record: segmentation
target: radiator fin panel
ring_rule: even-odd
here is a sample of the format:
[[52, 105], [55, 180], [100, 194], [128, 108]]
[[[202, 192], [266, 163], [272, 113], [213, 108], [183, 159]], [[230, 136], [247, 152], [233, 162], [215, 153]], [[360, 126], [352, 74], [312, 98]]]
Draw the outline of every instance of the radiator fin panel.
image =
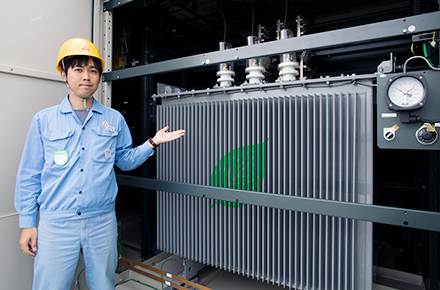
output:
[[[192, 97], [184, 99], [166, 100], [158, 107], [158, 128], [169, 125], [172, 130], [183, 128], [187, 130], [186, 136], [174, 142], [162, 145], [158, 151], [158, 179], [228, 188], [351, 202], [372, 203], [372, 89], [348, 85], [339, 88], [317, 89], [292, 89], [267, 92], [240, 93], [215, 97]], [[341, 218], [276, 209], [240, 203], [189, 196], [158, 191], [158, 247], [162, 250], [199, 262], [277, 285], [298, 289], [371, 289], [371, 266], [372, 228], [370, 223]]]

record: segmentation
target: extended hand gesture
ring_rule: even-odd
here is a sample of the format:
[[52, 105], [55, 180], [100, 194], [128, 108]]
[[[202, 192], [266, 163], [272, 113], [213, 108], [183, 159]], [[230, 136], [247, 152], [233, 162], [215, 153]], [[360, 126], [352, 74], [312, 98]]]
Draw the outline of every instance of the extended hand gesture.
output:
[[152, 138], [155, 144], [156, 143], [158, 145], [172, 141], [177, 139], [185, 135], [186, 130], [178, 130], [170, 132], [166, 132], [169, 128], [169, 126], [165, 126], [165, 127], [158, 131], [157, 132], [153, 138]]

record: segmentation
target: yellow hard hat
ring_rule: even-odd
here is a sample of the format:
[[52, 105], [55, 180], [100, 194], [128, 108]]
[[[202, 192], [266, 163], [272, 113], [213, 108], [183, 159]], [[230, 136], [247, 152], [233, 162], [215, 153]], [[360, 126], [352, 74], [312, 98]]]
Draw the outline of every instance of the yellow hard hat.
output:
[[102, 68], [104, 68], [105, 61], [101, 57], [99, 52], [95, 45], [91, 42], [85, 39], [79, 38], [74, 38], [65, 42], [61, 47], [59, 51], [58, 57], [57, 68], [60, 73], [62, 69], [61, 60], [69, 56], [81, 55], [93, 57], [98, 58], [101, 62]]

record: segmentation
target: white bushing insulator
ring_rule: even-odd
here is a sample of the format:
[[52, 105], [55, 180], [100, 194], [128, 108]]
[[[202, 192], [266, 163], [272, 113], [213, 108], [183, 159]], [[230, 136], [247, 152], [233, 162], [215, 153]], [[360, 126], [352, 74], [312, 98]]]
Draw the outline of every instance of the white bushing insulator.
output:
[[263, 72], [265, 72], [265, 68], [259, 65], [255, 64], [251, 66], [250, 66], [245, 69], [245, 71], [248, 75], [247, 74], [246, 78], [250, 84], [257, 84], [262, 83], [262, 82], [264, 78]]
[[298, 75], [299, 75], [299, 71], [296, 69], [299, 67], [299, 63], [295, 61], [291, 61], [289, 60], [279, 64], [278, 69], [279, 67], [279, 74], [281, 81], [290, 81], [295, 80]]
[[235, 80], [233, 77], [235, 76], [235, 72], [230, 70], [226, 67], [216, 73], [219, 78], [217, 79], [217, 83], [218, 81], [220, 87], [230, 87]]

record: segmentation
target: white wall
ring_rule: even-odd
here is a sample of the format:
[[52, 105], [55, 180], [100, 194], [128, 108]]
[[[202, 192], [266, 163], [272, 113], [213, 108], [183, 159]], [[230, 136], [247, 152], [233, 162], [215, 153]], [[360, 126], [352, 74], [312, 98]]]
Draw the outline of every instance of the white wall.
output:
[[23, 255], [19, 249], [18, 240], [21, 231], [18, 227], [18, 218], [13, 203], [15, 183], [15, 179], [25, 139], [31, 121], [36, 112], [46, 107], [58, 104], [67, 93], [66, 86], [60, 80], [59, 72], [55, 69], [59, 49], [63, 42], [72, 37], [82, 37], [91, 40], [92, 26], [92, 0], [22, 0], [18, 1], [0, 1], [0, 128], [2, 160], [0, 164], [0, 231], [1, 235], [0, 244], [0, 255], [3, 265], [0, 272], [1, 289], [7, 289], [26, 290], [31, 288], [33, 259]]

